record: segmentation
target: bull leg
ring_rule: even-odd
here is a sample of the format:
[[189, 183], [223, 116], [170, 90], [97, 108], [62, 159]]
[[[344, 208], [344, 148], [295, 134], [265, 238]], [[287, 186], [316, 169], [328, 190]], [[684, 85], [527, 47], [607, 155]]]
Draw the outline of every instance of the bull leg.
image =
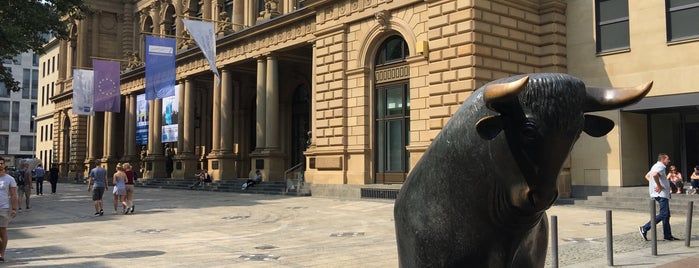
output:
[[532, 228], [530, 232], [523, 239], [513, 259], [512, 266], [510, 267], [544, 267], [548, 243], [548, 220], [545, 212], [544, 215], [538, 224]]

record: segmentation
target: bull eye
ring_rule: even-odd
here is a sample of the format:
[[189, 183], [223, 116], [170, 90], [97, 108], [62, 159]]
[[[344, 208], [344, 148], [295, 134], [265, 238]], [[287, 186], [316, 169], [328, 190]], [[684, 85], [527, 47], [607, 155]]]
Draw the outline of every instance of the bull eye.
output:
[[524, 138], [529, 141], [533, 141], [534, 140], [538, 137], [538, 133], [536, 124], [534, 122], [530, 121], [526, 121], [522, 129], [521, 133]]

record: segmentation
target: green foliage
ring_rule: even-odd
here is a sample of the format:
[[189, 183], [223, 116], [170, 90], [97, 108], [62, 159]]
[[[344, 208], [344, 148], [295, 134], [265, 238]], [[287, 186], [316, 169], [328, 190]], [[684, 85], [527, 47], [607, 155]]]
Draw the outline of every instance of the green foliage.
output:
[[[33, 51], [39, 54], [43, 53], [42, 46], [52, 37], [67, 39], [69, 35], [67, 26], [69, 22], [82, 18], [90, 10], [83, 0], [0, 0], [0, 59], [10, 59], [14, 56], [23, 52]], [[10, 69], [0, 66], [0, 83], [5, 83], [6, 87], [13, 91], [20, 91], [19, 83], [13, 79]]]

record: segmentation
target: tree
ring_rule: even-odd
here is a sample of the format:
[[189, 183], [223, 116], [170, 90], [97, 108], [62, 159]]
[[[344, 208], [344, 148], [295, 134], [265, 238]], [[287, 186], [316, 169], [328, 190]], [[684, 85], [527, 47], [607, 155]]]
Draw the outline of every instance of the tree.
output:
[[[83, 0], [0, 0], [0, 59], [10, 59], [14, 56], [23, 52], [33, 51], [39, 54], [43, 54], [42, 46], [52, 37], [66, 40], [69, 36], [67, 25], [70, 21], [79, 19], [90, 10]], [[6, 87], [13, 91], [20, 91], [19, 82], [15, 81], [9, 68], [0, 65], [0, 83], [5, 83]]]

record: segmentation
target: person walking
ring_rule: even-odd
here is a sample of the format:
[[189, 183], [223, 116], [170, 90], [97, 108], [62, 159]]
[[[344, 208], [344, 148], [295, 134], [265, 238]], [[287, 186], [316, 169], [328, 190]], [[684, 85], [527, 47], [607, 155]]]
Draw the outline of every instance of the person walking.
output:
[[23, 168], [20, 172], [21, 183], [18, 179], [18, 185], [23, 184], [18, 191], [19, 195], [18, 204], [19, 209], [21, 210], [21, 200], [23, 195], [25, 199], [25, 205], [26, 205], [25, 209], [30, 209], [30, 198], [33, 178], [32, 177], [32, 173], [27, 162], [22, 163]]
[[50, 169], [49, 170], [49, 180], [51, 184], [51, 193], [54, 194], [56, 193], [58, 179], [59, 177], [59, 172], [58, 165], [56, 164], [52, 164]]
[[5, 262], [5, 253], [8, 243], [8, 239], [7, 227], [8, 227], [10, 218], [15, 218], [17, 211], [15, 206], [18, 202], [17, 197], [17, 185], [14, 178], [6, 173], [6, 167], [4, 158], [0, 157], [0, 241], [0, 262]]
[[125, 173], [124, 174], [124, 169], [122, 164], [117, 164], [116, 169], [117, 170], [113, 176], [113, 184], [114, 188], [113, 192], [114, 198], [114, 207], [115, 215], [117, 212], [117, 202], [120, 202], [122, 205], [122, 213], [126, 215], [129, 211], [127, 205], [125, 201], [126, 191], [126, 184], [127, 177]]
[[[670, 192], [669, 193], [670, 183], [667, 178], [665, 171], [666, 167], [670, 162], [670, 157], [664, 153], [658, 155], [658, 162], [652, 166], [650, 170], [646, 175], [646, 179], [649, 180], [649, 191], [650, 197], [658, 203], [659, 207], [659, 212], [655, 218], [655, 224], [662, 221], [664, 239], [670, 241], [680, 240], [672, 235], [670, 223], [670, 210], [669, 206]], [[649, 221], [644, 225], [639, 227], [640, 234], [644, 240], [648, 241], [647, 233], [651, 228], [651, 222]]]
[[123, 164], [124, 170], [125, 175], [126, 173], [127, 180], [125, 184], [126, 194], [126, 199], [129, 205], [130, 211], [127, 212], [134, 213], [134, 205], [133, 196], [135, 185], [135, 173], [132, 169], [132, 166], [128, 163]]
[[41, 163], [39, 163], [35, 169], [34, 171], [36, 179], [36, 194], [39, 195], [43, 195], [43, 183], [45, 175], [45, 171], [43, 168]]
[[108, 190], [107, 173], [105, 169], [100, 166], [101, 163], [100, 160], [94, 160], [95, 166], [89, 173], [88, 186], [88, 192], [92, 191], [92, 196], [93, 204], [95, 208], [95, 215], [103, 216], [103, 198], [104, 192]]

